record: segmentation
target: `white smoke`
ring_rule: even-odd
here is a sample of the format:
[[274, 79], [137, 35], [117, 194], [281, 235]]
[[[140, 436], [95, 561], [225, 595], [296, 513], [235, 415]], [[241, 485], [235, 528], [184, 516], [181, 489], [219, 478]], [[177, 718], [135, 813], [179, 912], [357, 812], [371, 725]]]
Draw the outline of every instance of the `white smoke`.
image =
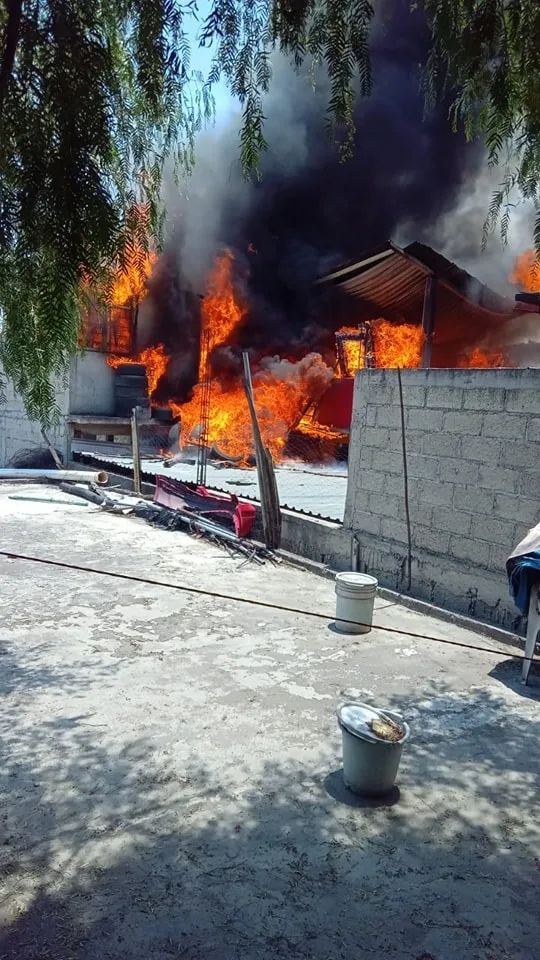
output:
[[[422, 240], [495, 291], [513, 300], [518, 289], [510, 280], [516, 257], [527, 249], [534, 246], [534, 227], [535, 213], [534, 204], [522, 198], [517, 190], [511, 195], [510, 226], [506, 244], [502, 240], [498, 223], [488, 237], [486, 248], [482, 249], [483, 232], [493, 194], [500, 188], [503, 170], [498, 166], [490, 166], [486, 160], [476, 174], [466, 180], [453, 208], [442, 215], [433, 226], [425, 231], [422, 237], [418, 236], [418, 231], [413, 239]], [[405, 228], [400, 233], [401, 239], [405, 239], [409, 231]]]
[[267, 382], [269, 378], [273, 380], [277, 380], [298, 388], [303, 387], [304, 392], [310, 397], [319, 397], [326, 390], [334, 376], [332, 368], [325, 363], [320, 354], [316, 353], [309, 353], [298, 361], [293, 361], [277, 356], [266, 356], [259, 362], [259, 369], [254, 379], [257, 383]]

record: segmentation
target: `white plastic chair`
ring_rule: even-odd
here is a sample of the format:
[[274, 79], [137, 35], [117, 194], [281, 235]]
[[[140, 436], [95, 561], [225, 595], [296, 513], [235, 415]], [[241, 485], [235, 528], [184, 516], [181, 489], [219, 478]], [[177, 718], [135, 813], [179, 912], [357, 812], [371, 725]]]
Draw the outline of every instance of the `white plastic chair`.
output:
[[525, 646], [525, 657], [528, 658], [523, 660], [522, 675], [522, 683], [527, 685], [531, 665], [531, 661], [534, 656], [537, 637], [540, 630], [540, 612], [538, 608], [539, 594], [539, 584], [536, 583], [531, 586], [530, 596], [527, 631]]

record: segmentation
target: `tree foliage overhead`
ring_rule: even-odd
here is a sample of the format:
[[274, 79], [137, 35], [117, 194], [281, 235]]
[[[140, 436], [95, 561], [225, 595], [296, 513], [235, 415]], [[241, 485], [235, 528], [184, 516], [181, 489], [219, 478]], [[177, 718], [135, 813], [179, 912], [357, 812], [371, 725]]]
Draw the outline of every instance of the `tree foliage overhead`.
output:
[[184, 35], [182, 7], [166, 0], [0, 0], [0, 305], [3, 314], [2, 365], [25, 400], [29, 414], [46, 421], [54, 407], [53, 375], [61, 374], [78, 344], [81, 281], [105, 280], [104, 271], [136, 241], [148, 243], [147, 221], [157, 233], [160, 225], [159, 197], [163, 159], [172, 152], [178, 162], [189, 163], [193, 136], [210, 104], [190, 71], [190, 51]]
[[486, 223], [484, 237], [500, 222], [503, 241], [507, 238], [512, 206], [517, 195], [532, 201], [536, 206], [535, 243], [540, 255], [540, 0], [424, 0], [425, 9], [430, 19], [433, 41], [426, 74], [429, 101], [436, 98], [449, 83], [456, 92], [453, 109], [455, 123], [463, 121], [469, 138], [479, 134], [484, 137], [490, 162], [501, 166], [500, 187], [493, 196]]
[[98, 282], [106, 286], [106, 267], [120, 263], [135, 246], [141, 250], [149, 242], [148, 223], [154, 238], [159, 237], [161, 211], [159, 201], [163, 163], [171, 154], [183, 168], [192, 161], [193, 136], [211, 111], [211, 87], [222, 75], [245, 112], [240, 155], [246, 170], [253, 168], [264, 145], [261, 95], [268, 89], [271, 74], [269, 56], [274, 45], [290, 51], [299, 63], [309, 52], [327, 63], [332, 87], [331, 112], [339, 125], [352, 121], [353, 81], [360, 72], [365, 93], [369, 85], [367, 35], [372, 9], [368, 0], [314, 2], [290, 0], [216, 0], [201, 27], [202, 43], [215, 45], [211, 76], [205, 81], [191, 70], [188, 28], [198, 5], [171, 0], [0, 0], [0, 306], [3, 322], [1, 354], [3, 368], [25, 400], [29, 414], [46, 422], [54, 408], [53, 378], [64, 371], [78, 343], [81, 287]]
[[[223, 80], [243, 108], [239, 157], [247, 174], [256, 171], [264, 147], [264, 96], [271, 82], [271, 53], [279, 48], [298, 65], [308, 60], [327, 69], [330, 86], [328, 122], [346, 152], [352, 142], [354, 98], [368, 95], [371, 87], [369, 38], [374, 12], [381, 0], [209, 0], [95, 0], [0, 0], [0, 308], [3, 324], [0, 360], [25, 400], [29, 414], [47, 423], [54, 408], [53, 378], [63, 372], [78, 345], [81, 292], [90, 284], [106, 290], [111, 268], [133, 259], [133, 252], [159, 241], [161, 224], [160, 191], [164, 161], [172, 155], [177, 166], [189, 167], [193, 160], [193, 137], [212, 112], [212, 86]], [[501, 186], [489, 211], [488, 228], [500, 220], [506, 234], [513, 188], [540, 205], [540, 3], [536, 0], [423, 0], [432, 30], [432, 48], [426, 76], [428, 99], [455, 89], [455, 123], [464, 122], [470, 136], [484, 132], [491, 160], [502, 162]], [[204, 79], [190, 67], [195, 21], [199, 24], [197, 42], [212, 49], [211, 73]], [[392, 13], [392, 2], [384, 0], [385, 13]], [[540, 217], [535, 238], [540, 250]]]

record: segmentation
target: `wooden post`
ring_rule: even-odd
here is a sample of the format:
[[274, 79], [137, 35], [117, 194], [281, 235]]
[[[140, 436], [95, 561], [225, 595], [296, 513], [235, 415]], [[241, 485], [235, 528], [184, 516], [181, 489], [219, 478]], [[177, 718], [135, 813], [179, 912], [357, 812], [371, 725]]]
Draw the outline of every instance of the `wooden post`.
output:
[[[59, 457], [55, 448], [51, 442], [47, 433], [45, 427], [41, 426], [41, 433], [42, 437], [46, 444], [50, 452], [52, 457], [55, 464], [58, 469], [63, 469], [63, 465]], [[69, 458], [66, 461], [66, 467], [69, 467]]]
[[424, 296], [422, 320], [422, 327], [425, 337], [422, 356], [422, 366], [428, 369], [431, 365], [432, 341], [435, 324], [436, 304], [436, 293], [437, 283], [434, 275], [429, 275], [426, 280], [424, 292]]
[[243, 355], [244, 373], [244, 386], [250, 414], [255, 445], [257, 469], [261, 502], [264, 535], [267, 548], [272, 549], [279, 548], [281, 540], [281, 516], [278, 491], [275, 475], [273, 460], [269, 449], [264, 447], [256, 412], [248, 353], [244, 351]]
[[138, 418], [139, 408], [138, 406], [132, 409], [131, 426], [131, 436], [132, 450], [134, 493], [139, 496], [141, 495], [141, 469], [140, 454], [139, 431]]

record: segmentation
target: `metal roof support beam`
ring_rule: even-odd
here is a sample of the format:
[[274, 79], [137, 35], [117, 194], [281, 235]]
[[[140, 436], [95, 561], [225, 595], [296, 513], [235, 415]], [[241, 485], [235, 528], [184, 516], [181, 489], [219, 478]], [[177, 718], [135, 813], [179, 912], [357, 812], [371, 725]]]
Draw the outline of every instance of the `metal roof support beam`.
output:
[[437, 283], [436, 279], [433, 275], [429, 275], [426, 279], [424, 291], [424, 295], [422, 319], [422, 328], [425, 336], [422, 355], [422, 367], [427, 368], [431, 367], [432, 342], [435, 325], [436, 305], [436, 295]]

